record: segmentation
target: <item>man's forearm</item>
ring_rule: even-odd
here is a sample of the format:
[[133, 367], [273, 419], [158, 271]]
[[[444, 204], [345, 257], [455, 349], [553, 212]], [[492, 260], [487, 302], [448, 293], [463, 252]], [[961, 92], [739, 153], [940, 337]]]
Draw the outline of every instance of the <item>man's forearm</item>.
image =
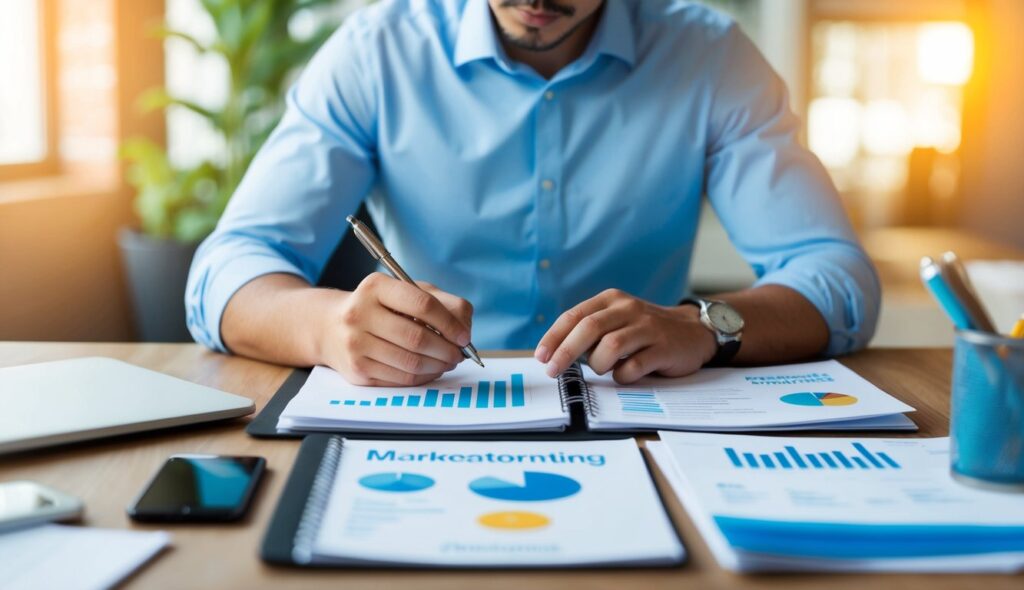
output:
[[349, 293], [337, 290], [314, 288], [301, 278], [291, 274], [270, 274], [255, 279], [239, 289], [229, 302], [222, 317], [221, 334], [225, 345], [236, 354], [288, 366], [310, 366], [321, 363], [324, 357], [317, 322], [329, 318], [328, 310], [338, 305]]
[[745, 322], [741, 347], [733, 362], [737, 364], [768, 364], [790, 362], [813, 357], [822, 353], [828, 345], [829, 333], [827, 323], [815, 306], [795, 290], [779, 285], [766, 285], [758, 287], [711, 297], [728, 303], [738, 310]]

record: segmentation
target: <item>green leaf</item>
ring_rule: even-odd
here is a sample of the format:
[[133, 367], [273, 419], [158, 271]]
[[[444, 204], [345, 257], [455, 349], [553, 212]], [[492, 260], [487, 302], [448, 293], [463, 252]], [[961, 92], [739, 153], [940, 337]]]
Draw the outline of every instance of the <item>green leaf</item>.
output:
[[127, 180], [137, 191], [134, 206], [145, 233], [186, 242], [196, 242], [212, 231], [251, 161], [279, 120], [284, 108], [283, 94], [295, 71], [302, 66], [335, 29], [336, 23], [327, 23], [309, 39], [297, 40], [289, 37], [288, 20], [298, 11], [330, 5], [337, 0], [199, 0], [213, 25], [215, 37], [205, 44], [189, 34], [163, 26], [154, 32], [163, 39], [179, 39], [202, 53], [217, 53], [226, 60], [229, 74], [229, 91], [225, 104], [217, 108], [210, 108], [170, 94], [162, 88], [148, 90], [139, 98], [139, 107], [148, 111], [179, 107], [203, 116], [223, 138], [226, 151], [209, 162], [183, 168], [172, 166], [163, 147], [145, 139], [134, 139], [124, 142], [120, 153], [129, 163], [126, 169]]
[[185, 42], [199, 53], [208, 53], [211, 49], [203, 44], [193, 36], [186, 33], [161, 26], [154, 29], [154, 34], [159, 37], [165, 39], [177, 39]]

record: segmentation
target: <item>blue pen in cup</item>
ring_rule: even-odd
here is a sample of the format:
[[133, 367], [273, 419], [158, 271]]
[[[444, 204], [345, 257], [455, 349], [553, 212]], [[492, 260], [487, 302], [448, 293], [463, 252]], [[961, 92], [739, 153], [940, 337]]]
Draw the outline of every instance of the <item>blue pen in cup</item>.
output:
[[1015, 339], [980, 331], [958, 330], [956, 334], [953, 369], [950, 437], [951, 441], [952, 472], [955, 479], [967, 484], [1002, 491], [1024, 493], [1024, 339]]

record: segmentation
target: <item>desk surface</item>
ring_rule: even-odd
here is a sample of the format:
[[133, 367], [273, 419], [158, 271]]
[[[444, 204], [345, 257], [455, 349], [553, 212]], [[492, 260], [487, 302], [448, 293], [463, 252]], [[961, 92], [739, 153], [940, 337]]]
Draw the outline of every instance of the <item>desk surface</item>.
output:
[[[173, 534], [173, 547], [135, 575], [128, 587], [281, 588], [433, 588], [446, 590], [490, 588], [532, 589], [579, 587], [591, 590], [630, 588], [787, 588], [888, 588], [937, 590], [984, 583], [986, 590], [1020, 589], [1021, 578], [1008, 576], [896, 575], [804, 575], [738, 576], [719, 568], [688, 517], [670, 494], [668, 507], [691, 555], [688, 564], [678, 569], [554, 572], [401, 572], [349, 570], [319, 571], [272, 568], [258, 559], [259, 544], [300, 444], [293, 440], [255, 440], [244, 433], [245, 418], [228, 422], [98, 441], [0, 458], [0, 481], [29, 478], [82, 497], [86, 505], [84, 524], [101, 527], [146, 529], [159, 528], [132, 523], [125, 515], [125, 507], [169, 454], [187, 452], [261, 455], [267, 458], [269, 471], [247, 520], [231, 525], [164, 527]], [[210, 353], [195, 345], [163, 344], [69, 344], [0, 342], [0, 366], [84, 356], [109, 356], [254, 399], [259, 411], [290, 371], [281, 367]], [[915, 436], [947, 435], [948, 399], [951, 354], [949, 350], [872, 349], [841, 360], [886, 391], [919, 409], [912, 416], [922, 429]], [[655, 475], [659, 486], [669, 491], [660, 473]]]

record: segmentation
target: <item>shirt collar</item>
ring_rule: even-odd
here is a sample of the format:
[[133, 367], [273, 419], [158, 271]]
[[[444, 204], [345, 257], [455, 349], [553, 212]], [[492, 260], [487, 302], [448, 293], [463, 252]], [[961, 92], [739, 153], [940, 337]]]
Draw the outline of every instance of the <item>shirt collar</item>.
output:
[[[498, 35], [487, 0], [468, 0], [460, 20], [453, 60], [456, 67], [478, 60], [492, 59], [507, 67], [508, 59], [498, 40]], [[635, 38], [631, 16], [624, 0], [606, 0], [599, 24], [585, 54], [597, 55], [604, 54], [616, 57], [632, 67], [635, 61]]]

